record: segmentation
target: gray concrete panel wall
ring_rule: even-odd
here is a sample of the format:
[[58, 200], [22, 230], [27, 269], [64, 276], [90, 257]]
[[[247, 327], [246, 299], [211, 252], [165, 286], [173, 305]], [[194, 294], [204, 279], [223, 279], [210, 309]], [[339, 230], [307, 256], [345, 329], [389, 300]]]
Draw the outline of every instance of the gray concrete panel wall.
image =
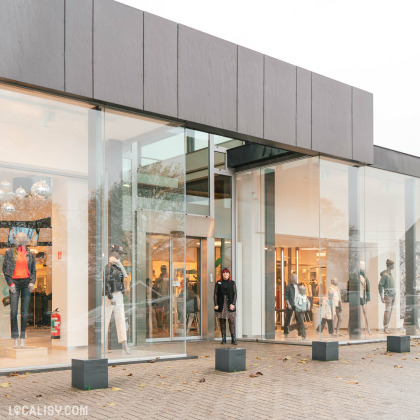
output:
[[144, 109], [153, 112], [168, 116], [177, 117], [177, 35], [178, 29], [176, 23], [145, 12], [144, 15]]
[[297, 67], [296, 100], [297, 101], [296, 108], [296, 146], [304, 148], [311, 149], [312, 144], [311, 116], [312, 118], [311, 98], [312, 94], [311, 89], [311, 72], [307, 70]]
[[93, 0], [73, 0], [65, 2], [65, 91], [71, 93], [89, 97], [93, 96], [92, 65], [92, 28]]
[[144, 110], [165, 118], [176, 118], [192, 127], [224, 135], [285, 148], [305, 153], [322, 153], [369, 164], [373, 162], [373, 100], [371, 94], [226, 41], [111, 0], [0, 0], [0, 78], [96, 99], [110, 105], [131, 107], [140, 111]]
[[178, 63], [178, 112], [179, 118], [223, 129], [237, 131], [237, 45], [206, 34], [179, 24]]
[[411, 176], [420, 177], [420, 157], [413, 156], [377, 146], [374, 146], [374, 157], [373, 166], [377, 168], [395, 172]]
[[64, 0], [40, 0], [36, 1], [18, 0], [0, 0], [0, 77], [57, 90], [64, 91]]
[[264, 138], [267, 139], [294, 146], [296, 145], [296, 66], [284, 62], [265, 55], [264, 76]]
[[263, 89], [264, 73], [264, 55], [240, 46], [238, 48], [238, 132], [257, 137], [263, 137], [264, 127], [263, 103], [264, 95]]
[[143, 109], [143, 12], [111, 0], [94, 0], [94, 52], [93, 56], [94, 64], [94, 98], [109, 102], [139, 109]]
[[312, 73], [312, 149], [327, 154], [348, 159], [352, 159], [352, 97], [351, 86], [346, 85], [318, 74]]
[[369, 93], [356, 88], [352, 88], [352, 107], [353, 111], [352, 120], [353, 144], [353, 160], [360, 161], [371, 164], [373, 163], [373, 149], [372, 145], [373, 133], [373, 95]]

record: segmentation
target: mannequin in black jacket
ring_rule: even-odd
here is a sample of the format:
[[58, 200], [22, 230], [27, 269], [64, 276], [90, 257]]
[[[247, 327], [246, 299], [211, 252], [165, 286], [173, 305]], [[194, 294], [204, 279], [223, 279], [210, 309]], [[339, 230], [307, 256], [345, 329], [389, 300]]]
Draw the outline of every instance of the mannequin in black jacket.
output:
[[216, 316], [219, 320], [222, 337], [222, 341], [221, 344], [226, 344], [226, 319], [228, 320], [232, 344], [237, 345], [235, 330], [236, 306], [237, 292], [235, 283], [230, 276], [230, 272], [227, 268], [223, 268], [221, 276], [221, 279], [216, 282], [214, 292], [214, 307]]
[[289, 334], [289, 325], [291, 321], [292, 316], [295, 310], [295, 301], [297, 294], [297, 278], [296, 274], [292, 273], [291, 275], [289, 284], [286, 287], [285, 294], [285, 298], [287, 307], [286, 308], [286, 314], [284, 328], [284, 334]]

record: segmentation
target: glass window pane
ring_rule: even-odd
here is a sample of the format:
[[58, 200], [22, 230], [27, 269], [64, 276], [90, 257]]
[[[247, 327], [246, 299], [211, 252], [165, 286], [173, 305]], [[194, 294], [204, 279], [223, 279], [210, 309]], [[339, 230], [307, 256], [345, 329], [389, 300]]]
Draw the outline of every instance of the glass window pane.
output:
[[[90, 252], [95, 251], [95, 236], [89, 236], [89, 228], [91, 221], [90, 199], [96, 195], [88, 180], [93, 168], [88, 158], [89, 142], [100, 140], [93, 135], [89, 138], [89, 122], [101, 114], [75, 101], [61, 100], [25, 90], [0, 86], [0, 126], [2, 151], [8, 150], [0, 158], [0, 264], [17, 249], [16, 234], [22, 234], [28, 238], [27, 248], [28, 258], [34, 261], [34, 269], [28, 266], [29, 278], [17, 278], [16, 273], [9, 271], [10, 265], [0, 275], [1, 298], [9, 295], [8, 283], [13, 281], [21, 293], [7, 306], [0, 305], [0, 370], [49, 365], [70, 364], [72, 358], [87, 359], [89, 344], [93, 353], [100, 352], [99, 342], [88, 340], [89, 320], [96, 320], [97, 311], [94, 306], [90, 315], [88, 299], [90, 268], [95, 272], [95, 258], [91, 259]], [[27, 357], [20, 358], [19, 349], [14, 348], [14, 344], [26, 347]], [[34, 285], [34, 292], [30, 291], [28, 286], [31, 281]], [[27, 313], [27, 323], [22, 315]], [[89, 238], [93, 243], [89, 249]]]
[[[105, 114], [107, 191], [106, 191], [108, 223], [106, 228], [107, 246], [106, 253], [110, 253], [112, 244], [121, 244], [127, 253], [122, 262], [128, 274], [124, 297], [125, 324], [128, 332], [127, 343], [131, 354], [122, 357], [145, 357], [149, 355], [158, 356], [185, 353], [185, 310], [183, 301], [178, 299], [179, 292], [185, 288], [185, 186], [185, 136], [184, 129], [163, 121], [107, 110]], [[115, 341], [120, 341], [117, 322], [113, 335]], [[105, 343], [106, 349], [113, 350], [112, 343]]]
[[186, 207], [188, 214], [209, 215], [209, 153], [209, 134], [193, 130], [187, 129], [186, 134], [186, 198], [187, 202]]

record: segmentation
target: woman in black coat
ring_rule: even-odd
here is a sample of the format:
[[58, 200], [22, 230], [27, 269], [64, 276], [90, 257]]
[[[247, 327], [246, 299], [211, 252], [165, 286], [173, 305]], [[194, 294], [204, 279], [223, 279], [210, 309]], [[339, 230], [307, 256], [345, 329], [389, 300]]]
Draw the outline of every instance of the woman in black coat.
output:
[[219, 320], [222, 337], [222, 341], [221, 344], [226, 344], [226, 319], [228, 320], [232, 344], [237, 345], [235, 330], [236, 307], [237, 291], [235, 282], [231, 279], [230, 272], [226, 267], [222, 271], [220, 280], [216, 282], [214, 292], [214, 303], [215, 315]]

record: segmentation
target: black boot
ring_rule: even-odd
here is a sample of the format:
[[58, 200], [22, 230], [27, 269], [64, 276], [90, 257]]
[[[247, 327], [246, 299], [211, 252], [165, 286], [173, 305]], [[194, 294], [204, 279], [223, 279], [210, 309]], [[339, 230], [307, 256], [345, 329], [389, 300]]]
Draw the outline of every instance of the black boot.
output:
[[222, 334], [222, 339], [221, 344], [223, 344], [221, 345], [226, 344], [226, 334]]
[[237, 345], [236, 336], [236, 334], [232, 334], [231, 339], [232, 346], [233, 345]]

